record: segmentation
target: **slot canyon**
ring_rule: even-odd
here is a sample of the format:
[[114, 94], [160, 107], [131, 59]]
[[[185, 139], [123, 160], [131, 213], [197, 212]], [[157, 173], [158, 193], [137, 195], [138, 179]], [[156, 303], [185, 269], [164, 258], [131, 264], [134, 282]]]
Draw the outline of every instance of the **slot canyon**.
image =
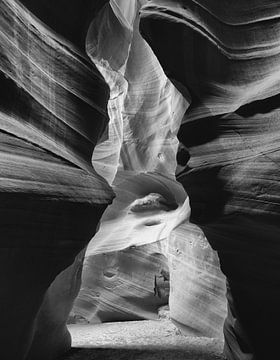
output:
[[[133, 338], [137, 342], [141, 338], [165, 337], [170, 333], [175, 342], [183, 344], [183, 355], [179, 356], [169, 343], [163, 348], [169, 352], [150, 359], [186, 359], [269, 360], [278, 358], [278, 326], [280, 318], [280, 183], [280, 99], [280, 3], [275, 0], [30, 0], [1, 0], [0, 63], [1, 94], [0, 99], [0, 309], [1, 313], [0, 358], [7, 360], [72, 360], [71, 351], [80, 344], [74, 339], [77, 329], [104, 329], [108, 348], [114, 333]], [[90, 341], [81, 340], [88, 351], [83, 359], [108, 359], [93, 356], [101, 349], [90, 348], [95, 341], [94, 332]], [[193, 353], [195, 347], [203, 343], [209, 354]], [[131, 356], [119, 359], [145, 359]], [[189, 347], [184, 343], [192, 339]]]

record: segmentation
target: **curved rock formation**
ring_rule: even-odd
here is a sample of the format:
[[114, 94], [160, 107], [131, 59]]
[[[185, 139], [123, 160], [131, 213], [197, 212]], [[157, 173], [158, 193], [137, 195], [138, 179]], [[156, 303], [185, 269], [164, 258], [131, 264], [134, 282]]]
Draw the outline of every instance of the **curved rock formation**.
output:
[[72, 341], [66, 325], [73, 303], [79, 292], [81, 283], [81, 276], [85, 251], [84, 249], [77, 255], [73, 264], [58, 275], [49, 287], [45, 295], [41, 306], [36, 318], [36, 322], [34, 334], [31, 347], [28, 354], [28, 360], [37, 360], [39, 356], [44, 359], [56, 359], [58, 354], [63, 354], [69, 347]]
[[[99, 231], [92, 240], [87, 248], [83, 271], [81, 290], [74, 305], [73, 314], [93, 323], [107, 321], [114, 321], [158, 318], [158, 308], [168, 303], [169, 291], [169, 271], [166, 250], [168, 238], [174, 228], [187, 219], [188, 215], [188, 203], [183, 206], [186, 196], [182, 187], [173, 180], [158, 174], [146, 173], [127, 177], [120, 182], [116, 188], [116, 197], [113, 204], [104, 213]], [[157, 195], [152, 192], [157, 191]]]
[[[109, 140], [97, 146], [93, 155], [93, 163], [96, 169], [112, 183], [118, 165], [125, 170], [140, 172], [145, 171], [156, 171], [173, 175], [176, 167], [175, 159], [178, 143], [176, 135], [188, 103], [165, 75], [157, 59], [150, 48], [140, 35], [138, 29], [139, 21], [138, 11], [142, 1], [131, 0], [128, 7], [126, 1], [119, 1], [115, 0], [105, 6], [91, 23], [86, 41], [87, 53], [103, 75], [110, 87], [110, 99], [108, 105], [108, 112], [110, 117], [109, 130]], [[110, 168], [111, 174], [106, 173]]]
[[221, 337], [225, 313], [225, 280], [220, 270], [217, 255], [210, 247], [201, 230], [189, 222], [190, 209], [186, 195], [181, 185], [168, 177], [153, 173], [145, 173], [128, 177], [118, 182], [114, 203], [104, 213], [99, 231], [89, 244], [84, 263], [81, 290], [75, 302], [72, 312], [72, 317], [94, 323], [106, 321], [114, 321], [158, 318], [158, 307], [169, 302], [170, 310], [170, 317], [185, 334], [195, 336]]
[[190, 152], [190, 160], [186, 168], [178, 175], [178, 179], [183, 185], [190, 197], [192, 212], [191, 220], [199, 224], [213, 247], [218, 251], [222, 269], [227, 277], [229, 311], [225, 326], [225, 352], [228, 359], [265, 359], [273, 357], [277, 352], [278, 334], [277, 325], [280, 319], [279, 306], [279, 206], [279, 88], [279, 4], [274, 1], [224, 2], [151, 0], [142, 9], [140, 26], [143, 34], [159, 59], [166, 73], [183, 92], [191, 96], [192, 102], [186, 114], [178, 137]]
[[223, 327], [226, 314], [226, 300], [225, 296], [226, 288], [225, 278], [220, 269], [220, 265], [217, 253], [213, 250], [199, 227], [186, 221], [173, 230], [168, 242], [168, 251], [167, 255], [170, 274], [170, 287], [171, 289], [169, 299], [170, 317], [183, 334], [194, 336], [204, 337], [221, 338], [223, 333]]
[[[0, 109], [0, 144], [1, 180], [0, 191], [1, 215], [0, 219], [1, 235], [1, 279], [0, 302], [2, 330], [1, 337], [1, 355], [6, 359], [18, 360], [26, 359], [30, 350], [33, 358], [50, 359], [56, 354], [55, 346], [59, 352], [70, 346], [70, 342], [65, 340], [65, 323], [56, 334], [57, 343], [52, 350], [40, 347], [40, 354], [33, 354], [32, 342], [36, 337], [36, 329], [40, 328], [41, 314], [38, 315], [46, 292], [52, 282], [59, 273], [73, 263], [76, 255], [82, 250], [93, 235], [102, 213], [113, 198], [113, 192], [105, 180], [94, 171], [91, 162], [92, 153], [108, 122], [106, 110], [109, 92], [105, 81], [83, 51], [74, 45], [74, 40], [59, 28], [53, 28], [52, 20], [64, 17], [64, 7], [49, 6], [48, 16], [39, 20], [28, 8], [35, 12], [34, 7], [39, 9], [43, 2], [24, 1], [28, 9], [18, 1], [5, 0], [0, 3], [1, 12], [0, 35], [1, 40], [0, 77], [2, 91]], [[71, 25], [71, 17], [76, 11], [69, 10], [67, 21]], [[53, 293], [51, 287], [48, 294]]]
[[[201, 252], [196, 244], [201, 242], [201, 234], [187, 223], [189, 212], [188, 205], [182, 219], [162, 233], [168, 219], [172, 216], [172, 211], [166, 212], [166, 200], [159, 201], [158, 208], [153, 201], [151, 193], [158, 193], [171, 200], [177, 192], [177, 201], [172, 200], [176, 206], [184, 202], [186, 195], [173, 180], [176, 164], [176, 153], [178, 145], [176, 134], [188, 103], [166, 77], [158, 61], [147, 44], [139, 34], [137, 12], [142, 2], [136, 1], [113, 1], [103, 8], [91, 24], [87, 38], [87, 52], [110, 86], [111, 93], [108, 108], [110, 118], [108, 139], [97, 146], [93, 155], [93, 165], [114, 186], [117, 196], [112, 207], [108, 208], [102, 219], [100, 230], [90, 243], [86, 254], [81, 291], [75, 303], [72, 316], [94, 322], [145, 318], [152, 319], [157, 315], [157, 306], [167, 302], [166, 296], [160, 299], [161, 289], [154, 289], [165, 284], [160, 270], [171, 268], [172, 284], [170, 317], [177, 321], [185, 332], [205, 336], [216, 336], [220, 334], [224, 316], [224, 280], [218, 268], [218, 261], [210, 247]], [[155, 173], [133, 175], [147, 170], [164, 173], [168, 178]], [[171, 230], [184, 220], [184, 224], [170, 238]], [[190, 243], [183, 238], [184, 230], [188, 235]], [[194, 301], [201, 303], [196, 309], [193, 305]], [[140, 197], [136, 206], [131, 202]], [[130, 207], [134, 209], [132, 213], [126, 211]], [[205, 316], [200, 316], [202, 307]], [[153, 264], [156, 255], [159, 259]], [[107, 273], [113, 275], [108, 279]], [[199, 280], [195, 279], [199, 273]], [[149, 194], [149, 200], [145, 197]]]
[[[245, 5], [240, 2], [228, 2], [221, 5], [216, 1], [209, 4], [205, 1], [188, 1], [151, 0], [142, 9], [141, 25], [145, 36], [170, 78], [181, 84], [191, 95], [192, 103], [188, 113], [187, 121], [236, 111], [242, 105], [278, 94], [279, 84], [279, 67], [278, 63], [279, 51], [279, 41], [277, 35], [279, 31], [279, 5], [272, 1], [268, 1], [260, 6], [257, 1], [251, 1]], [[177, 41], [165, 41], [171, 37]]]
[[[279, 320], [279, 225], [279, 166], [279, 104], [279, 4], [275, 1], [239, 1], [173, 0], [123, 0], [69, 1], [1, 0], [0, 80], [2, 92], [0, 107], [0, 137], [1, 271], [0, 308], [2, 312], [2, 355], [9, 360], [50, 360], [71, 346], [65, 323], [80, 287], [84, 248], [91, 238], [85, 257], [81, 291], [75, 303], [73, 313], [93, 322], [157, 317], [157, 307], [166, 303], [169, 295], [170, 316], [185, 333], [202, 336], [220, 336], [225, 310], [225, 280], [219, 269], [219, 259], [228, 284], [228, 316], [225, 323], [225, 352], [229, 360], [271, 359], [277, 349], [277, 332], [270, 319]], [[190, 198], [193, 225], [189, 223], [190, 209], [186, 193], [174, 177], [175, 172]], [[112, 206], [105, 211], [114, 194], [109, 184], [114, 188], [117, 196]], [[140, 27], [146, 42], [139, 32], [139, 12], [141, 8]], [[103, 213], [100, 230], [93, 238]], [[208, 244], [205, 235], [218, 255]]]

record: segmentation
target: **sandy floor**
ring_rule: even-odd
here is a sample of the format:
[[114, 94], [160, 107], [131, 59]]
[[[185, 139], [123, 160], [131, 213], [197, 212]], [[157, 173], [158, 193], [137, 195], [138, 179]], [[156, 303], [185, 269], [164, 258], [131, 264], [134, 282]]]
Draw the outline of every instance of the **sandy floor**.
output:
[[167, 360], [222, 360], [222, 351], [223, 343], [221, 339], [214, 339], [182, 336], [174, 325], [168, 320], [162, 320], [158, 321], [139, 321], [115, 323], [109, 323], [97, 325], [69, 325], [69, 329], [72, 335], [73, 341], [73, 348], [68, 355], [63, 357], [63, 360]]

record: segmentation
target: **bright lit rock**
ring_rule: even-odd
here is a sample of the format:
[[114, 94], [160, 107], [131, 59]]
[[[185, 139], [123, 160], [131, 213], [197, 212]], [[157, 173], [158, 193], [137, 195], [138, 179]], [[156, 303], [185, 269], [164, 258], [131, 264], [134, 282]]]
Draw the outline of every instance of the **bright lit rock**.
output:
[[[61, 22], [62, 32], [51, 27], [53, 19], [66, 18], [71, 24], [71, 10], [65, 18], [65, 7], [49, 6], [47, 2], [23, 1], [28, 8], [24, 7], [20, 1], [3, 0], [0, 5], [1, 17], [0, 28], [0, 75], [1, 89], [0, 112], [0, 166], [1, 178], [0, 193], [1, 263], [0, 276], [1, 344], [1, 356], [8, 360], [20, 360], [28, 358], [28, 352], [32, 359], [50, 359], [69, 348], [70, 341], [65, 324], [74, 292], [64, 299], [64, 311], [57, 314], [57, 309], [52, 307], [46, 320], [44, 307], [53, 302], [52, 298], [55, 287], [51, 285], [56, 276], [73, 263], [77, 254], [84, 248], [95, 232], [101, 215], [113, 197], [113, 192], [105, 179], [97, 174], [91, 164], [92, 153], [108, 122], [107, 105], [109, 90], [104, 80], [81, 47], [76, 44]], [[40, 20], [32, 13], [39, 15], [45, 5], [48, 10]], [[49, 346], [38, 344], [42, 336], [47, 338]], [[86, 6], [83, 10], [87, 15]], [[63, 313], [64, 319], [59, 319]]]
[[279, 155], [279, 102], [280, 82], [279, 3], [273, 0], [261, 1], [186, 1], [151, 0], [141, 10], [140, 30], [148, 41], [168, 76], [174, 83], [191, 101], [178, 135], [179, 139], [188, 150], [190, 158], [185, 169], [181, 166], [177, 177], [189, 195], [192, 211], [191, 220], [200, 226], [213, 248], [218, 251], [222, 269], [227, 277], [228, 316], [225, 323], [225, 354], [229, 360], [258, 359], [273, 358], [278, 351], [278, 324], [280, 320], [279, 303], [280, 299], [279, 284], [279, 208]]

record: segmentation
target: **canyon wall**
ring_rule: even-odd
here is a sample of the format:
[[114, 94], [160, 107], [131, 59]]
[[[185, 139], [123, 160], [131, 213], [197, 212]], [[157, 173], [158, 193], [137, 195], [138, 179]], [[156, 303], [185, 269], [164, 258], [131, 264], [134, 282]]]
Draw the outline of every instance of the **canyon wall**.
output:
[[[185, 333], [203, 336], [221, 336], [225, 310], [225, 280], [219, 269], [219, 262], [216, 254], [210, 247], [199, 229], [189, 223], [190, 210], [186, 193], [175, 179], [177, 165], [176, 156], [179, 144], [176, 136], [189, 102], [176, 88], [164, 73], [158, 60], [149, 46], [139, 33], [139, 9], [146, 1], [112, 1], [103, 7], [90, 26], [87, 38], [87, 52], [110, 86], [111, 94], [108, 106], [109, 122], [109, 139], [96, 146], [93, 156], [93, 165], [112, 185], [117, 193], [113, 205], [107, 209], [102, 219], [99, 233], [91, 240], [86, 253], [81, 290], [74, 305], [70, 321], [88, 321], [93, 323], [104, 321], [158, 318], [158, 307], [170, 303], [170, 317]], [[180, 147], [180, 161], [184, 160], [184, 148]], [[138, 200], [136, 212], [134, 202]]]
[[[3, 0], [0, 5], [1, 13], [1, 43], [0, 74], [1, 78], [0, 131], [0, 151], [1, 173], [0, 199], [1, 207], [0, 225], [1, 231], [1, 288], [0, 292], [1, 326], [1, 356], [6, 359], [25, 360], [31, 350], [31, 358], [49, 359], [70, 347], [70, 339], [66, 334], [65, 319], [55, 335], [52, 331], [57, 325], [40, 326], [40, 322], [44, 320], [42, 307], [48, 304], [47, 290], [57, 275], [74, 262], [76, 255], [82, 251], [95, 232], [101, 216], [114, 195], [106, 180], [97, 174], [90, 162], [94, 148], [104, 132], [108, 123], [107, 104], [109, 96], [109, 88], [101, 75], [87, 56], [79, 42], [72, 38], [60, 18], [65, 20], [74, 32], [71, 23], [76, 21], [75, 9], [65, 14], [65, 6], [57, 7], [47, 2], [42, 2]], [[39, 354], [32, 351], [33, 339], [37, 345], [40, 341], [35, 332], [45, 328], [44, 337], [56, 339], [51, 348], [41, 342]], [[84, 17], [89, 15], [89, 9], [83, 8]], [[43, 11], [43, 4], [47, 6], [50, 12]], [[80, 19], [84, 27], [87, 20]], [[60, 27], [53, 27], [52, 20]], [[82, 9], [77, 1], [75, 7]], [[94, 7], [91, 3], [91, 18]], [[47, 322], [52, 323], [52, 317]]]
[[225, 353], [228, 359], [266, 359], [274, 356], [277, 351], [279, 311], [279, 207], [279, 88], [279, 3], [275, 1], [223, 1], [185, 1], [151, 0], [142, 8], [140, 25], [141, 33], [151, 46], [167, 75], [182, 92], [187, 91], [191, 99], [191, 104], [185, 115], [178, 136], [189, 152], [190, 159], [185, 169], [181, 169], [177, 177], [189, 195], [192, 212], [191, 221], [199, 225], [214, 249], [218, 251], [222, 269], [227, 277], [228, 316], [225, 323]]
[[226, 310], [224, 294], [227, 286], [228, 314], [224, 325], [225, 353], [229, 360], [271, 359], [277, 351], [277, 326], [279, 318], [279, 171], [279, 26], [280, 6], [276, 0], [231, 1], [181, 0], [123, 0], [69, 1], [1, 0], [0, 80], [2, 92], [0, 102], [0, 136], [1, 272], [0, 306], [2, 318], [1, 349], [6, 360], [52, 360], [72, 345], [66, 326], [68, 315], [90, 322], [157, 318], [159, 307], [169, 302], [171, 318], [185, 334], [214, 337], [221, 335]]

